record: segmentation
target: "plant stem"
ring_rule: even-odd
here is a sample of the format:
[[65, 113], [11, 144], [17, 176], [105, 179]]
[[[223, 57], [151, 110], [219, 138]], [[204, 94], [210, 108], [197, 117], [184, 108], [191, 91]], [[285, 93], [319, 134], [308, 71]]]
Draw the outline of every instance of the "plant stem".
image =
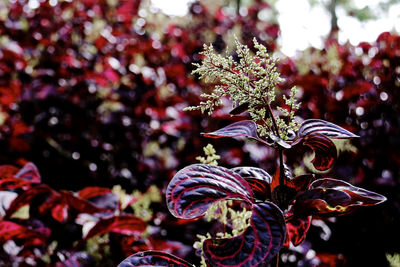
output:
[[[279, 157], [280, 174], [279, 175], [279, 183], [280, 185], [284, 185], [284, 181], [285, 175], [284, 170], [283, 151], [283, 150], [278, 147]], [[272, 112], [271, 106], [270, 105], [267, 100], [268, 99], [264, 99], [267, 105], [268, 111], [272, 119], [273, 125], [275, 127], [272, 127], [273, 131], [278, 136], [276, 137], [280, 138], [279, 129], [277, 125], [276, 121]]]
[[279, 251], [276, 256], [276, 267], [279, 267], [279, 255], [280, 257]]
[[283, 151], [282, 149], [278, 149], [279, 151], [279, 160], [280, 168], [279, 181], [279, 185], [284, 185], [284, 181], [285, 175], [284, 168], [283, 155]]
[[269, 104], [267, 99], [265, 97], [264, 100], [266, 104], [267, 108], [272, 120], [273, 124], [274, 127], [272, 129], [278, 138], [280, 138], [279, 132], [279, 128], [278, 127], [272, 111], [270, 104]]

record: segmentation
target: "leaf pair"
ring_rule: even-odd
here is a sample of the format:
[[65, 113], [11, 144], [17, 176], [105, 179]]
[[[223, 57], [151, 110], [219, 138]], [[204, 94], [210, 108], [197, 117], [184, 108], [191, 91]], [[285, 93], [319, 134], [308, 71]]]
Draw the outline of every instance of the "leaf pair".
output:
[[329, 138], [338, 139], [354, 138], [358, 136], [343, 128], [335, 124], [323, 120], [315, 119], [304, 120], [297, 133], [298, 138], [291, 144], [288, 143], [276, 136], [270, 134], [271, 143], [259, 137], [257, 133], [257, 126], [255, 122], [250, 120], [245, 120], [234, 123], [211, 133], [203, 133], [203, 136], [214, 138], [229, 137], [245, 137], [254, 139], [269, 146], [273, 145], [282, 149], [289, 149], [294, 145], [301, 142], [314, 150], [315, 154], [314, 158], [312, 162], [315, 168], [320, 171], [324, 171], [331, 168], [337, 155], [336, 145]]
[[246, 175], [257, 186], [256, 181], [270, 181], [271, 177], [267, 173], [255, 168], [247, 168], [229, 170], [223, 167], [200, 164], [193, 164], [179, 171], [171, 181], [167, 188], [166, 194], [168, 207], [171, 213], [178, 218], [191, 219], [204, 215], [208, 208], [217, 201], [228, 199], [242, 200], [252, 207], [252, 214], [249, 227], [241, 234], [232, 238], [220, 239], [206, 239], [203, 246], [204, 255], [211, 266], [255, 266], [263, 262], [268, 262], [278, 253], [285, 239], [286, 228], [282, 212], [273, 202], [266, 202], [259, 204], [254, 203], [253, 191], [249, 183], [238, 173]]
[[[178, 218], [191, 219], [201, 217], [213, 203], [227, 199], [241, 200], [252, 206], [252, 214], [249, 227], [241, 234], [232, 238], [216, 239], [206, 239], [203, 244], [204, 255], [211, 266], [255, 266], [270, 261], [279, 251], [285, 239], [286, 229], [283, 215], [280, 209], [270, 201], [255, 205], [252, 189], [248, 182], [240, 174], [251, 180], [257, 189], [257, 185], [265, 186], [263, 182], [258, 185], [257, 181], [271, 182], [271, 176], [263, 170], [249, 167], [237, 168], [231, 170], [221, 167], [202, 164], [193, 164], [179, 171], [171, 181], [167, 188], [166, 194], [168, 207], [171, 213]], [[147, 251], [134, 254], [122, 262], [119, 267], [132, 266], [193, 266], [193, 265], [165, 252], [153, 251]]]

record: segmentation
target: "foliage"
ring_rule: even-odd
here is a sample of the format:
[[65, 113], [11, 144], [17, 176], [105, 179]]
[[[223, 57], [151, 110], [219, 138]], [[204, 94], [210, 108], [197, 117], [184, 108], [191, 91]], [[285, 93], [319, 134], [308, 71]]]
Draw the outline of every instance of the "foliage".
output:
[[[115, 266], [126, 257], [143, 250], [160, 250], [174, 254], [198, 265], [199, 258], [191, 247], [199, 234], [211, 238], [223, 232], [230, 234], [236, 226], [228, 217], [224, 228], [215, 221], [177, 219], [170, 214], [164, 199], [158, 192], [164, 192], [175, 171], [195, 162], [198, 155], [204, 155], [202, 148], [210, 142], [220, 157], [218, 164], [244, 178], [251, 188], [255, 199], [271, 199], [273, 176], [265, 172], [277, 173], [277, 153], [274, 147], [284, 147], [285, 173], [292, 169], [295, 178], [313, 170], [317, 177], [341, 177], [345, 182], [385, 194], [389, 200], [376, 208], [361, 209], [347, 216], [337, 217], [335, 222], [329, 218], [298, 219], [286, 224], [287, 233], [298, 246], [280, 249], [281, 263], [288, 266], [345, 262], [351, 266], [383, 266], [387, 264], [386, 254], [394, 255], [399, 252], [399, 176], [398, 138], [400, 134], [398, 82], [399, 50], [399, 36], [392, 33], [383, 33], [376, 42], [354, 46], [328, 40], [322, 50], [311, 48], [300, 54], [299, 58], [283, 59], [277, 62], [276, 69], [285, 80], [277, 85], [275, 102], [270, 103], [282, 135], [257, 133], [257, 124], [245, 113], [239, 114], [249, 107], [223, 99], [223, 104], [214, 110], [213, 117], [207, 118], [196, 112], [182, 112], [183, 107], [199, 105], [200, 90], [211, 94], [215, 84], [206, 84], [192, 76], [193, 63], [201, 64], [203, 43], [212, 44], [215, 54], [222, 54], [237, 39], [249, 47], [251, 57], [258, 52], [253, 46], [253, 38], [266, 47], [272, 60], [280, 53], [276, 42], [279, 32], [272, 6], [262, 1], [250, 1], [237, 13], [223, 0], [206, 0], [192, 2], [188, 16], [180, 18], [167, 18], [150, 6], [149, 1], [18, 1], [0, 2], [0, 164], [8, 166], [0, 176], [0, 220], [5, 230], [1, 232], [0, 265], [46, 265]], [[324, 136], [304, 137], [302, 141], [309, 146], [293, 145], [294, 132], [286, 131], [278, 121], [289, 109], [283, 97], [290, 98], [291, 93], [302, 104], [294, 116], [294, 122], [302, 123], [302, 118], [322, 118], [359, 135], [360, 139], [334, 139]], [[250, 215], [252, 206], [235, 199], [228, 208], [230, 216]], [[21, 170], [34, 170], [40, 169], [40, 179], [31, 179], [23, 174], [15, 175]], [[248, 137], [258, 142], [231, 138], [207, 139], [224, 135]], [[128, 225], [146, 226], [145, 232], [133, 233]], [[330, 163], [333, 167], [323, 172], [315, 168]], [[238, 60], [234, 50], [229, 50], [229, 55]], [[262, 225], [263, 220], [255, 215], [254, 220]], [[145, 223], [133, 219], [136, 213]], [[231, 103], [237, 106], [230, 116]], [[89, 238], [84, 238], [97, 223]], [[319, 184], [313, 191], [321, 190]]]
[[[294, 177], [285, 166], [283, 152], [300, 143], [311, 147], [314, 151], [313, 165], [317, 170], [325, 171], [331, 168], [336, 156], [336, 147], [330, 139], [344, 139], [358, 137], [344, 128], [324, 120], [310, 119], [302, 122], [295, 137], [288, 143], [280, 138], [281, 134], [270, 105], [276, 94], [275, 89], [277, 83], [267, 84], [257, 90], [248, 79], [249, 71], [238, 69], [253, 66], [252, 72], [262, 73], [257, 79], [264, 81], [272, 74], [267, 65], [255, 67], [251, 62], [263, 62], [257, 58], [251, 58], [247, 47], [237, 44], [241, 67], [235, 65], [232, 56], [225, 60], [212, 55], [212, 49], [205, 47], [208, 51], [202, 65], [198, 64], [196, 66], [201, 78], [206, 78], [219, 76], [222, 86], [216, 85], [217, 94], [208, 95], [221, 103], [220, 98], [227, 95], [232, 102], [248, 103], [250, 116], [254, 121], [243, 120], [206, 135], [212, 138], [246, 136], [258, 140], [265, 145], [275, 148], [279, 155], [279, 165], [276, 172], [272, 177], [261, 169], [237, 166], [234, 170], [207, 164], [195, 164], [188, 166], [177, 172], [167, 187], [166, 198], [168, 208], [175, 217], [185, 219], [194, 219], [203, 216], [209, 211], [225, 225], [232, 212], [223, 204], [215, 204], [229, 199], [242, 201], [242, 207], [251, 211], [250, 223], [244, 216], [240, 225], [232, 225], [235, 235], [220, 233], [213, 237], [208, 234], [195, 245], [200, 246], [203, 266], [264, 266], [276, 257], [279, 263], [279, 252], [283, 246], [299, 245], [304, 241], [312, 216], [327, 217], [337, 216], [353, 213], [358, 207], [378, 205], [386, 200], [384, 196], [352, 185], [346, 182], [332, 178], [316, 177], [313, 173]], [[273, 123], [268, 126], [270, 142], [257, 136], [255, 124], [263, 124], [268, 115]], [[199, 109], [203, 112], [214, 107], [214, 102], [203, 102], [199, 106], [188, 110]], [[262, 118], [252, 116], [251, 107], [265, 110]], [[246, 182], [250, 177], [268, 185], [260, 188], [253, 183]], [[254, 43], [258, 51], [266, 51], [255, 41]], [[278, 81], [277, 73], [273, 71], [271, 80]], [[215, 66], [222, 67], [223, 73], [216, 71]], [[233, 80], [246, 81], [235, 84]], [[256, 71], [264, 67], [267, 71]], [[159, 252], [145, 252], [151, 255]], [[251, 102], [255, 99], [264, 102]], [[244, 93], [235, 94], [242, 89]], [[259, 199], [254, 195], [257, 191]], [[243, 231], [235, 231], [244, 227]], [[229, 76], [234, 72], [234, 77]]]

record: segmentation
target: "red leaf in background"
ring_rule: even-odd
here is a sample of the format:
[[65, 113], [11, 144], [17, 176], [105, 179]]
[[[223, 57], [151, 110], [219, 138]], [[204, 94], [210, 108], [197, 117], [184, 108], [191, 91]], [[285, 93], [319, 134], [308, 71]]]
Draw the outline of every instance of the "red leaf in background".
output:
[[332, 167], [333, 163], [337, 156], [337, 152], [335, 144], [327, 137], [321, 134], [316, 133], [312, 133], [304, 137], [304, 145], [311, 147], [314, 151], [315, 155], [313, 160], [311, 161], [316, 169], [320, 171], [325, 171]]
[[325, 267], [336, 267], [347, 266], [347, 261], [345, 257], [341, 254], [325, 253], [317, 253], [316, 257], [320, 260], [320, 262], [318, 266]]
[[358, 80], [360, 81], [357, 81], [353, 84], [347, 86], [343, 88], [344, 95], [344, 99], [348, 99], [354, 96], [358, 96], [359, 98], [359, 95], [366, 93], [370, 91], [374, 88], [374, 85], [368, 82], [363, 80]]
[[296, 85], [298, 85], [308, 90], [304, 91], [310, 94], [316, 93], [325, 90], [329, 83], [328, 79], [317, 75], [309, 74], [310, 75], [301, 76], [297, 78]]
[[118, 267], [149, 266], [156, 266], [163, 267], [161, 266], [170, 267], [172, 266], [177, 267], [195, 267], [191, 264], [182, 259], [168, 253], [160, 251], [145, 251], [143, 252], [139, 252], [127, 258], [118, 265]]
[[71, 193], [66, 191], [60, 191], [60, 193], [64, 199], [62, 203], [65, 203], [71, 208], [81, 213], [89, 213], [91, 214], [99, 212], [106, 211], [96, 206], [90, 202], [77, 196], [75, 196]]
[[10, 178], [15, 176], [15, 175], [19, 170], [18, 168], [12, 165], [1, 165], [0, 168], [0, 178]]
[[311, 224], [311, 216], [308, 216], [304, 218], [292, 218], [288, 221], [286, 223], [287, 234], [285, 243], [284, 247], [289, 247], [289, 243], [291, 242], [294, 246], [297, 246], [301, 244], [305, 239], [307, 233]]
[[64, 222], [67, 220], [68, 216], [68, 205], [64, 204], [56, 204], [51, 210], [52, 217], [56, 220], [60, 222]]
[[32, 199], [38, 195], [46, 195], [46, 198], [57, 197], [59, 194], [48, 186], [44, 184], [42, 184], [35, 187], [29, 189], [18, 196], [11, 204], [9, 208], [6, 213], [5, 218], [10, 218], [17, 210], [26, 205], [30, 205]]
[[281, 210], [274, 204], [270, 202], [266, 202], [259, 204], [254, 204], [250, 225], [241, 235], [232, 238], [218, 239], [205, 239], [203, 246], [203, 251], [208, 262], [212, 266], [258, 266], [263, 263], [267, 263], [274, 258], [281, 248], [285, 240], [286, 231], [284, 218]]
[[141, 2], [139, 1], [121, 1], [116, 11], [117, 19], [119, 21], [127, 22], [131, 23], [131, 22], [133, 18], [137, 13], [137, 11]]
[[109, 81], [114, 82], [118, 82], [120, 79], [119, 75], [111, 68], [107, 68], [103, 73], [103, 76], [109, 80]]
[[94, 197], [104, 195], [112, 192], [110, 188], [98, 187], [94, 186], [92, 187], [86, 187], [78, 192], [78, 196], [82, 198], [87, 200]]
[[98, 222], [96, 224], [88, 233], [85, 238], [86, 240], [96, 235], [100, 235], [111, 232], [129, 235], [142, 234], [147, 228], [147, 223], [141, 219], [133, 215], [128, 214], [126, 215], [115, 216], [110, 218], [102, 219]]
[[20, 188], [24, 190], [25, 190], [31, 187], [32, 183], [31, 181], [27, 181], [23, 179], [19, 178], [16, 177], [17, 173], [18, 173], [23, 169], [19, 170], [17, 167], [10, 165], [3, 165], [1, 166], [0, 167], [0, 190], [5, 190], [16, 189]]
[[113, 193], [111, 189], [102, 187], [87, 187], [78, 192], [79, 197], [88, 201], [92, 204], [101, 209], [115, 210], [119, 208], [120, 204], [119, 199], [117, 195]]
[[24, 245], [26, 246], [33, 245], [40, 245], [45, 243], [47, 238], [46, 236], [38, 232], [10, 221], [0, 221], [0, 243], [4, 243], [9, 240], [15, 240], [20, 239], [25, 241]]

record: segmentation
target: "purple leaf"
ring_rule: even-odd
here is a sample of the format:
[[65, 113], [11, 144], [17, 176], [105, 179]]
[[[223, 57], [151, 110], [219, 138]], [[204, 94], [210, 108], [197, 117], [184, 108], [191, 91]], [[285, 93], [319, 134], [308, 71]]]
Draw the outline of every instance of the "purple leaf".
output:
[[314, 158], [312, 162], [315, 168], [320, 171], [325, 171], [332, 167], [334, 160], [336, 159], [337, 153], [335, 144], [327, 137], [321, 134], [317, 133], [313, 133], [304, 137], [304, 144], [310, 147], [314, 150], [315, 154]]
[[265, 141], [258, 137], [257, 130], [257, 126], [255, 122], [250, 120], [244, 120], [229, 125], [216, 131], [208, 133], [202, 133], [203, 136], [212, 138], [231, 137], [239, 137], [241, 136], [255, 139], [255, 140], [266, 143], [265, 142]]
[[41, 181], [41, 177], [36, 165], [31, 162], [27, 162], [15, 175], [15, 177], [34, 183], [40, 183]]
[[350, 213], [362, 206], [370, 206], [379, 204], [385, 201], [386, 197], [376, 193], [352, 185], [343, 181], [330, 178], [325, 178], [314, 181], [311, 185], [310, 189], [297, 197], [293, 207], [295, 215], [308, 215], [315, 214], [321, 216], [337, 216]]
[[248, 183], [238, 174], [224, 167], [201, 164], [194, 164], [184, 168], [177, 173], [170, 182], [167, 188], [166, 195], [167, 204], [170, 211], [175, 217], [186, 219], [196, 218], [204, 214], [211, 205], [217, 201], [227, 199], [239, 199], [251, 203], [253, 198], [252, 191]]
[[177, 267], [191, 267], [195, 266], [191, 264], [182, 259], [168, 253], [160, 251], [145, 251], [143, 252], [139, 252], [130, 256], [120, 263], [117, 267], [122, 267], [145, 266], [164, 266], [168, 267], [172, 266]]
[[254, 167], [237, 167], [230, 169], [238, 174], [246, 180], [252, 189], [256, 199], [263, 200], [269, 199], [271, 196], [271, 190], [270, 185], [272, 181], [271, 175], [264, 170], [260, 168]]
[[263, 263], [267, 263], [274, 258], [281, 248], [285, 240], [286, 229], [283, 215], [280, 209], [274, 204], [270, 202], [266, 202], [261, 204], [254, 204], [250, 225], [241, 235], [232, 238], [220, 239], [208, 239], [204, 241], [203, 250], [206, 258], [210, 266], [258, 266]]
[[337, 139], [346, 138], [351, 138], [360, 137], [343, 128], [337, 125], [323, 120], [315, 119], [304, 120], [300, 127], [298, 131], [298, 136], [300, 137], [304, 137], [314, 133], [316, 133], [324, 135], [330, 138], [339, 138]]

